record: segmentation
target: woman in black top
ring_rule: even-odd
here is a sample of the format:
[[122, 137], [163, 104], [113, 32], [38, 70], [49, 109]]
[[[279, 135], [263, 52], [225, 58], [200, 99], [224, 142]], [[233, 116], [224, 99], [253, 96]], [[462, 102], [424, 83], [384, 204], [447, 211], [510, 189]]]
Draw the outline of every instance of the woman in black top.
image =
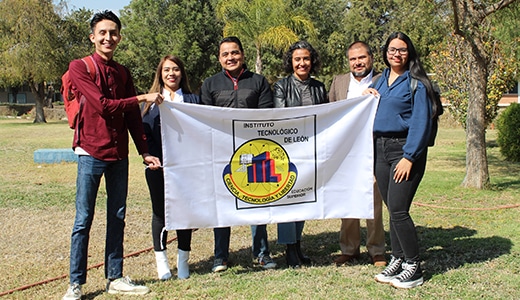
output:
[[[149, 190], [152, 203], [153, 216], [152, 217], [152, 235], [157, 265], [157, 270], [159, 279], [164, 280], [171, 278], [171, 274], [166, 250], [167, 232], [165, 229], [165, 212], [164, 177], [162, 168], [156, 171], [146, 168], [145, 173], [146, 179]], [[166, 55], [160, 62], [157, 68], [153, 84], [150, 91], [159, 92], [163, 95], [165, 101], [193, 103], [200, 103], [199, 96], [191, 93], [188, 83], [188, 79], [183, 62], [178, 57], [171, 55]], [[162, 164], [163, 159], [159, 107], [155, 104], [146, 104], [143, 110], [143, 122], [150, 154], [154, 155], [160, 159]], [[191, 241], [192, 229], [186, 229], [184, 230], [177, 230], [178, 252], [177, 259], [178, 278], [185, 279], [189, 277], [189, 267], [188, 263]]]

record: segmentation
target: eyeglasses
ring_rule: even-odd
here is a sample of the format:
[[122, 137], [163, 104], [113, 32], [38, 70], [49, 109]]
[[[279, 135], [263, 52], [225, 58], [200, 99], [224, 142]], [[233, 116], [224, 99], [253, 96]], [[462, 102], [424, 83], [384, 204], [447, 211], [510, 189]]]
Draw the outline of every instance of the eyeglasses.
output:
[[406, 48], [396, 48], [390, 47], [392, 48], [388, 48], [387, 53], [391, 55], [395, 55], [397, 51], [400, 55], [404, 55], [408, 53], [408, 49]]

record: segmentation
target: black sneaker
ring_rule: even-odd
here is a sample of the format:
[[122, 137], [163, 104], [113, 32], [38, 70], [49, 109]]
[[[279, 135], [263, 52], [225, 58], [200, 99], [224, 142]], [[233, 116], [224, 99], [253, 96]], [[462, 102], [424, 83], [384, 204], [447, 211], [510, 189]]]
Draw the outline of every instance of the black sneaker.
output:
[[424, 280], [423, 281], [422, 271], [420, 267], [420, 263], [417, 261], [413, 262], [403, 262], [402, 267], [403, 271], [393, 279], [390, 282], [391, 285], [397, 288], [402, 288], [406, 289], [415, 287], [423, 284]]
[[390, 283], [396, 276], [402, 272], [402, 265], [405, 259], [401, 258], [397, 258], [392, 255], [391, 260], [387, 267], [379, 274], [375, 275], [375, 280], [381, 283]]

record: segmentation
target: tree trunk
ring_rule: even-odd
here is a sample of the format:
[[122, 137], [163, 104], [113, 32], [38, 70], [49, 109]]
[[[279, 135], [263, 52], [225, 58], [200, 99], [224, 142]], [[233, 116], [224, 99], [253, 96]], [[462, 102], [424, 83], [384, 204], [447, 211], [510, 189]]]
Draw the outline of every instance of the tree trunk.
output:
[[43, 82], [39, 83], [30, 82], [29, 84], [31, 88], [32, 93], [36, 96], [35, 99], [36, 104], [35, 107], [35, 118], [33, 123], [46, 123], [46, 121], [44, 113], [45, 97], [44, 84]]
[[255, 68], [255, 72], [258, 74], [262, 74], [262, 70], [263, 68], [261, 58], [261, 50], [258, 46], [256, 49], [256, 57]]
[[461, 186], [482, 189], [489, 187], [489, 177], [487, 156], [486, 143], [485, 113], [486, 107], [486, 85], [488, 72], [486, 64], [473, 54], [469, 59], [470, 61], [469, 66], [470, 74], [468, 107], [466, 125], [466, 175]]

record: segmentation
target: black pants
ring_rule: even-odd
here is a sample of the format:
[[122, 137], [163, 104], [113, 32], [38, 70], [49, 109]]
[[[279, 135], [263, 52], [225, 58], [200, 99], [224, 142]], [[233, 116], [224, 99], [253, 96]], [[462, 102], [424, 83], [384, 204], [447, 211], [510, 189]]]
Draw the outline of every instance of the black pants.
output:
[[[152, 234], [154, 249], [156, 251], [162, 251], [166, 249], [167, 235], [168, 232], [165, 229], [165, 208], [164, 185], [163, 169], [155, 170], [146, 169], [145, 174], [147, 183], [150, 193], [153, 214], [152, 217]], [[185, 251], [190, 251], [191, 247], [192, 229], [185, 229], [181, 230], [176, 230], [177, 235], [178, 249]]]
[[375, 141], [375, 176], [384, 202], [388, 208], [390, 219], [390, 233], [392, 253], [395, 257], [403, 257], [408, 261], [419, 261], [419, 249], [416, 229], [413, 221], [409, 213], [410, 207], [414, 196], [425, 172], [427, 153], [427, 148], [424, 152], [413, 164], [408, 180], [397, 183], [393, 180], [394, 170], [397, 164], [403, 157], [403, 146], [406, 142], [406, 138], [394, 138], [378, 137]]

